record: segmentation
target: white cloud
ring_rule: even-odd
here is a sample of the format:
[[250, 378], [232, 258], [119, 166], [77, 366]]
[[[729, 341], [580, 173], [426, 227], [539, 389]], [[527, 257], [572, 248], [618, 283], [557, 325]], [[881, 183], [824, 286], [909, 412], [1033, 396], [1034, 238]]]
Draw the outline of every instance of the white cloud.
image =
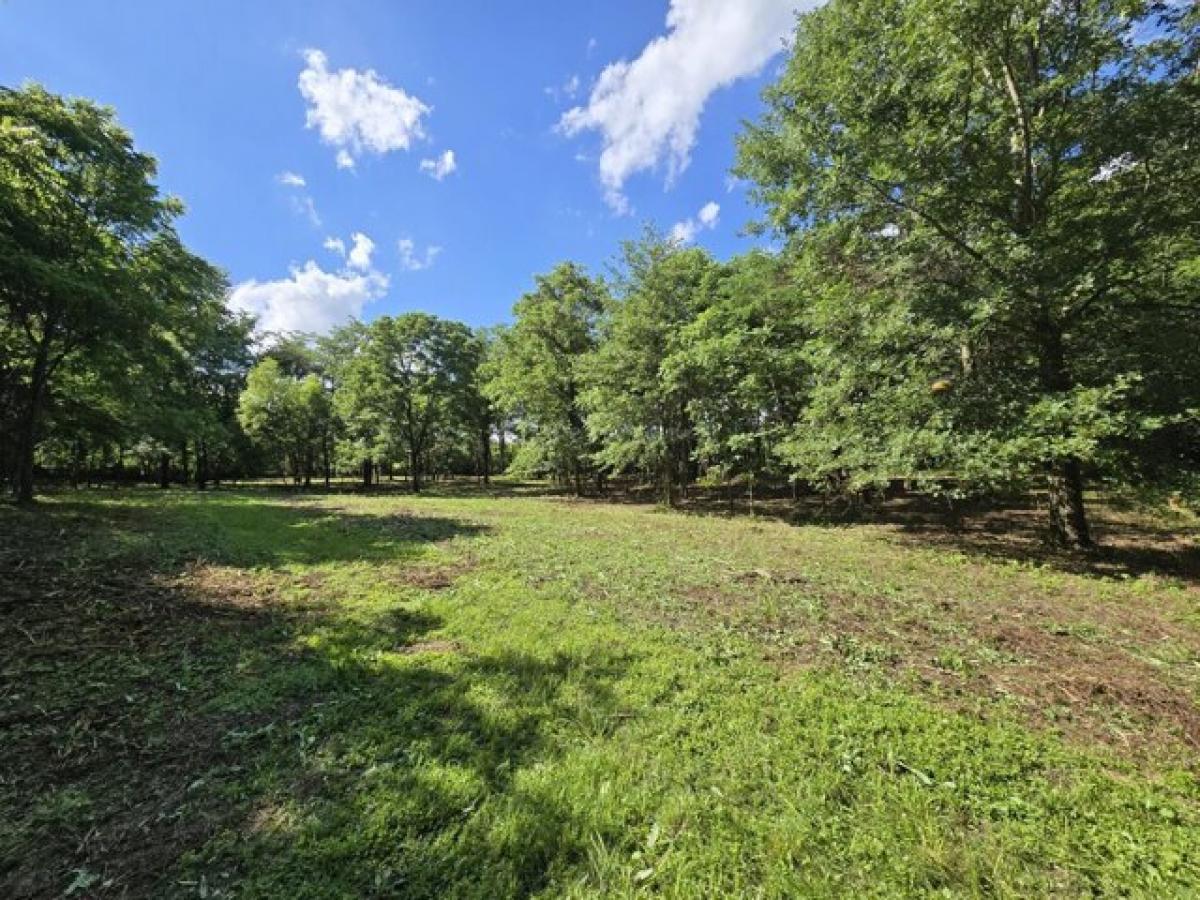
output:
[[318, 228], [322, 225], [322, 220], [316, 209], [315, 204], [311, 197], [306, 194], [300, 194], [291, 197], [290, 200], [291, 207], [296, 214], [306, 217], [314, 228]]
[[344, 258], [346, 255], [346, 246], [342, 239], [330, 236], [326, 238], [323, 245], [325, 249], [335, 253]]
[[559, 129], [570, 137], [592, 129], [601, 133], [603, 148], [598, 169], [608, 202], [619, 213], [630, 209], [622, 189], [630, 175], [666, 164], [669, 183], [689, 164], [704, 105], [713, 91], [758, 72], [782, 47], [794, 28], [796, 10], [817, 6], [817, 0], [671, 0], [666, 22], [667, 34], [654, 38], [632, 62], [623, 60], [608, 65], [598, 78], [586, 105], [570, 109], [560, 120]]
[[422, 120], [432, 109], [415, 97], [381, 79], [374, 70], [360, 71], [350, 68], [330, 72], [326, 55], [320, 50], [310, 49], [304, 52], [305, 67], [299, 76], [298, 87], [308, 103], [306, 126], [318, 129], [323, 140], [338, 149], [336, 161], [339, 168], [353, 168], [357, 157], [366, 152], [382, 155], [393, 150], [407, 150], [413, 141], [425, 137]]
[[369, 270], [371, 265], [371, 256], [375, 248], [375, 242], [362, 232], [356, 232], [351, 237], [353, 245], [347, 256], [347, 262], [350, 267], [363, 271]]
[[673, 242], [680, 245], [692, 243], [700, 231], [714, 229], [719, 222], [720, 205], [711, 200], [701, 208], [696, 217], [687, 219], [677, 223], [673, 226], [670, 237]]
[[277, 176], [277, 181], [284, 186], [291, 187], [302, 188], [306, 187], [306, 181], [302, 175], [289, 171], [284, 171]]
[[283, 186], [292, 190], [288, 201], [294, 213], [306, 217], [313, 227], [321, 227], [321, 218], [310, 195], [305, 192], [306, 181], [302, 176], [290, 171], [285, 171], [276, 176], [276, 181]]
[[398, 242], [398, 248], [401, 259], [401, 266], [407, 271], [419, 271], [431, 267], [442, 250], [440, 246], [433, 245], [427, 246], [423, 254], [419, 253], [413, 240], [409, 238], [401, 238]]
[[236, 286], [227, 300], [231, 309], [251, 313], [257, 317], [259, 332], [302, 331], [324, 333], [345, 322], [348, 318], [360, 316], [366, 304], [382, 296], [388, 286], [388, 278], [379, 272], [356, 273], [346, 271], [338, 273], [327, 272], [311, 259], [303, 267], [292, 267], [289, 278], [263, 282], [251, 279]]
[[456, 156], [452, 150], [447, 150], [435, 159], [423, 159], [419, 166], [420, 171], [430, 174], [435, 180], [440, 181], [457, 170]]

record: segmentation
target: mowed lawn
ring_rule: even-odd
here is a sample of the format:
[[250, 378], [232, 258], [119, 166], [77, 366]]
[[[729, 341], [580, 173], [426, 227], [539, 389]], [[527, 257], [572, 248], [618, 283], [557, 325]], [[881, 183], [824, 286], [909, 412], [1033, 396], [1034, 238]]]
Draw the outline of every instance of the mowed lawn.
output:
[[1200, 585], [1170, 555], [1189, 552], [1187, 534], [1159, 555], [1134, 553], [1074, 574], [1053, 560], [1017, 562], [989, 544], [885, 524], [825, 525], [661, 511], [650, 506], [574, 501], [515, 486], [486, 491], [464, 486], [423, 496], [255, 492], [80, 492], [51, 496], [34, 512], [0, 509], [0, 897], [885, 897], [1198, 896], [1200, 887]]

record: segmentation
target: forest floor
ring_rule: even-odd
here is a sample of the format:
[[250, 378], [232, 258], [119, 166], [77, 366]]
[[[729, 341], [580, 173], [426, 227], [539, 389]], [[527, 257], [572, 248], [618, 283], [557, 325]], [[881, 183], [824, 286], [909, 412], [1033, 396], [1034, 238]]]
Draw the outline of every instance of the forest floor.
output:
[[93, 490], [49, 495], [36, 510], [0, 510], [0, 897], [597, 897], [1198, 896], [1200, 888], [1200, 527], [1185, 515], [1096, 507], [1104, 553], [1083, 561], [1050, 553], [1038, 541], [1034, 510], [978, 511], [947, 528], [901, 501], [853, 525], [793, 515], [768, 502], [754, 515], [718, 515], [719, 504], [669, 512], [638, 504], [570, 500], [537, 487], [446, 485], [424, 495], [234, 491]]

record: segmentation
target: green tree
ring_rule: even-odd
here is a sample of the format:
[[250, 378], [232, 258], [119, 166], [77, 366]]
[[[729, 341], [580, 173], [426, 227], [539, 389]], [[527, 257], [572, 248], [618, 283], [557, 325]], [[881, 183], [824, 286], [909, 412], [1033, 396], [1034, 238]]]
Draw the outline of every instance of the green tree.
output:
[[697, 435], [696, 455], [710, 476], [748, 481], [751, 486], [760, 478], [781, 478], [787, 475], [779, 450], [802, 416], [808, 388], [808, 368], [803, 358], [805, 345], [804, 297], [787, 258], [756, 250], [713, 268], [703, 292], [711, 298], [711, 304], [682, 329], [677, 349], [663, 363], [664, 381], [691, 392], [688, 411], [694, 422]]
[[[767, 95], [769, 111], [741, 140], [740, 172], [754, 180], [773, 227], [813, 244], [822, 264], [813, 356], [820, 358], [816, 427], [838, 426], [825, 444], [845, 462], [852, 456], [862, 478], [950, 470], [977, 484], [1041, 480], [1048, 490], [1051, 528], [1062, 543], [1081, 548], [1091, 543], [1083, 499], [1085, 473], [1118, 473], [1114, 453], [1141, 449], [1156, 431], [1176, 426], [1197, 403], [1197, 296], [1194, 264], [1198, 240], [1196, 135], [1200, 133], [1195, 10], [1188, 5], [1131, 0], [968, 0], [951, 4], [922, 0], [833, 0], [801, 20], [788, 70]], [[868, 306], [881, 321], [864, 319]]]
[[612, 472], [636, 471], [651, 479], [667, 502], [672, 503], [691, 479], [697, 439], [689, 406], [700, 390], [699, 382], [684, 373], [674, 378], [665, 377], [664, 363], [680, 349], [684, 329], [708, 306], [710, 277], [714, 263], [704, 250], [684, 248], [649, 231], [642, 239], [626, 243], [614, 298], [607, 305], [597, 349], [585, 360], [586, 388], [582, 397], [589, 436], [600, 446], [593, 458]]
[[277, 359], [267, 357], [256, 364], [247, 377], [246, 387], [239, 400], [238, 419], [248, 435], [280, 460], [297, 481], [303, 479], [306, 486], [310, 485], [315, 462], [331, 411], [331, 401], [320, 378], [314, 373], [298, 378], [289, 375]]
[[520, 465], [527, 471], [552, 474], [561, 481], [572, 481], [579, 494], [594, 449], [587, 434], [582, 398], [582, 362], [597, 346], [597, 323], [605, 305], [605, 287], [574, 263], [563, 263], [545, 276], [537, 276], [535, 290], [522, 296], [513, 307], [514, 324], [502, 334], [492, 358], [486, 390], [494, 402], [517, 421], [521, 439]]
[[424, 476], [430, 471], [431, 453], [443, 432], [462, 426], [473, 382], [473, 367], [478, 359], [474, 334], [463, 324], [446, 321], [425, 313], [409, 313], [396, 317], [381, 317], [365, 327], [362, 344], [346, 367], [344, 380], [338, 391], [337, 405], [351, 428], [373, 455], [394, 449], [404, 454], [414, 493], [421, 490]]
[[0, 87], [0, 311], [5, 349], [6, 408], [12, 421], [11, 478], [18, 502], [32, 502], [35, 453], [45, 433], [45, 414], [56, 380], [69, 365], [102, 366], [122, 356], [143, 358], [152, 351], [154, 329], [169, 324], [172, 304], [160, 294], [163, 263], [180, 261], [171, 221], [182, 211], [179, 202], [161, 195], [154, 183], [155, 160], [135, 150], [130, 135], [118, 125], [111, 110], [81, 99], [63, 99], [33, 85], [17, 90]]

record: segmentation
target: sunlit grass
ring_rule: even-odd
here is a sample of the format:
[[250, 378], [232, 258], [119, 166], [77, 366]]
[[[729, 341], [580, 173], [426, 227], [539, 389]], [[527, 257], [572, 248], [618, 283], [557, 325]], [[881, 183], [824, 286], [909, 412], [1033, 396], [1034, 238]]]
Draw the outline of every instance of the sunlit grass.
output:
[[[221, 492], [205, 496], [141, 492], [55, 501], [38, 513], [3, 512], [0, 525], [14, 540], [3, 578], [31, 594], [15, 611], [23, 631], [6, 637], [4, 714], [6, 747], [0, 881], [12, 896], [55, 896], [69, 889], [100, 895], [281, 897], [904, 896], [1184, 895], [1200, 890], [1200, 786], [1179, 753], [1124, 752], [1120, 740], [1091, 742], [1107, 728], [1151, 729], [1125, 708], [1064, 711], [1091, 730], [1034, 716], [1018, 690], [1029, 649], [993, 646], [983, 620], [962, 608], [1037, 610], [1054, 600], [1064, 640], [1132, 655], [1160, 646], [1122, 619], [1085, 620], [1097, 610], [1150, 605], [1175, 638], [1157, 654], [1165, 689], [1194, 690], [1194, 594], [1188, 585], [1157, 577], [1105, 580], [909, 545], [882, 527], [803, 527], [535, 497], [289, 495]], [[981, 689], [983, 676], [1014, 684], [1011, 698]], [[928, 655], [914, 636], [919, 626], [932, 634]]]

